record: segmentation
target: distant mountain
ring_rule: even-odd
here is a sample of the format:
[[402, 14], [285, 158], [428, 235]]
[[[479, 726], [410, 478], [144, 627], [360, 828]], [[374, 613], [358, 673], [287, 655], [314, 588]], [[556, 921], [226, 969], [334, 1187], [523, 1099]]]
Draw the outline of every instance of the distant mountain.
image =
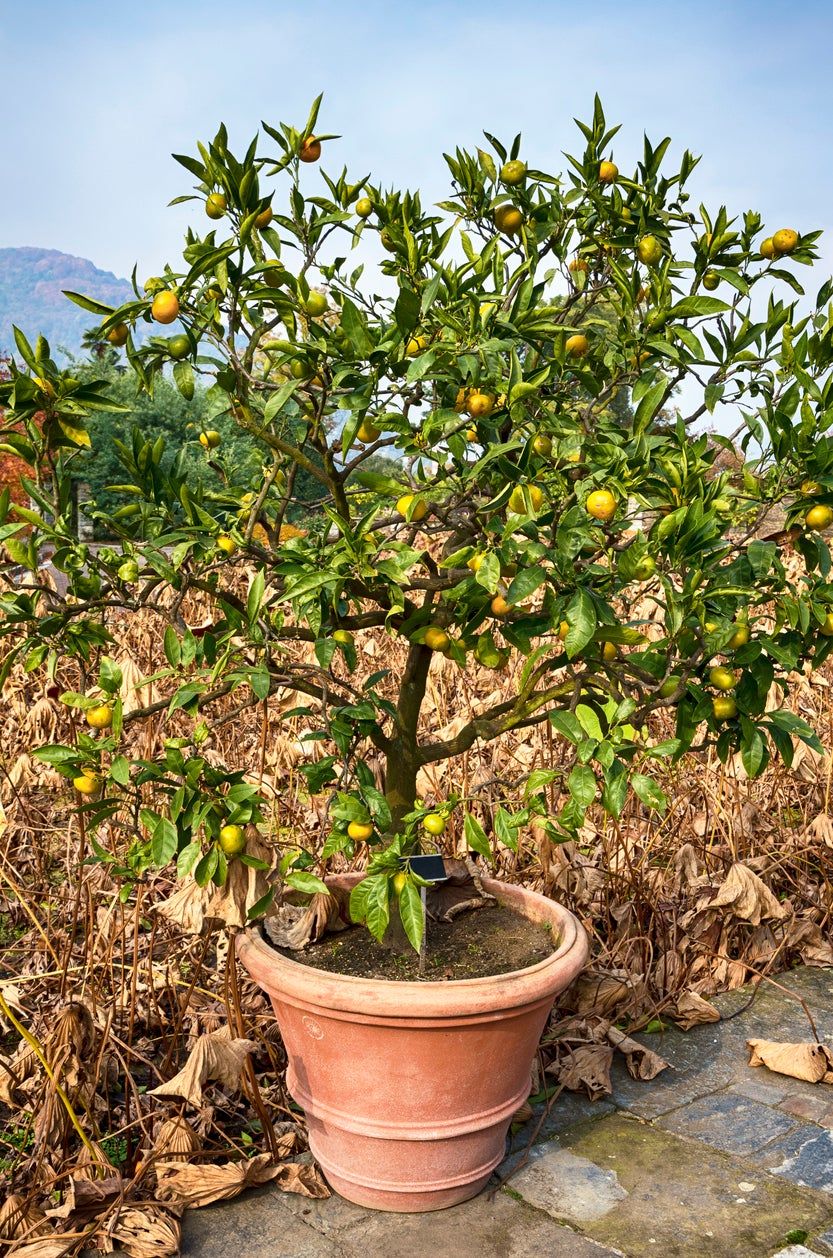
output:
[[76, 354], [80, 350], [83, 332], [96, 324], [96, 317], [63, 297], [63, 290], [76, 291], [111, 305], [117, 305], [133, 296], [132, 287], [128, 282], [98, 268], [90, 261], [50, 249], [20, 247], [16, 248], [0, 248], [0, 354], [14, 350], [13, 325], [20, 327], [31, 342], [40, 332], [47, 337], [54, 355], [61, 346]]

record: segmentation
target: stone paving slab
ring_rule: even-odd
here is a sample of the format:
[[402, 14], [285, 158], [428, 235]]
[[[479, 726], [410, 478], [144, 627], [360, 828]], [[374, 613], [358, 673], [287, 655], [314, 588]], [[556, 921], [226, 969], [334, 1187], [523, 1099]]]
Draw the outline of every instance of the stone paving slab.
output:
[[552, 1255], [556, 1258], [641, 1258], [651, 1254], [682, 1258], [833, 1258], [833, 1088], [805, 1083], [748, 1066], [746, 1039], [807, 1040], [813, 1037], [797, 994], [810, 1006], [822, 1040], [833, 1045], [833, 970], [802, 968], [777, 978], [784, 991], [763, 983], [750, 1006], [751, 988], [730, 992], [715, 998], [725, 1020], [683, 1033], [675, 1029], [636, 1037], [672, 1064], [651, 1083], [632, 1080], [619, 1062], [613, 1069], [613, 1096], [594, 1103], [577, 1094], [563, 1093], [545, 1117], [528, 1149], [542, 1106], [532, 1122], [514, 1133], [500, 1175], [513, 1171], [507, 1187], [450, 1210], [411, 1216], [372, 1212], [333, 1197], [321, 1202], [265, 1188], [228, 1203], [186, 1214], [183, 1237], [184, 1258], [452, 1258], [522, 1258]]

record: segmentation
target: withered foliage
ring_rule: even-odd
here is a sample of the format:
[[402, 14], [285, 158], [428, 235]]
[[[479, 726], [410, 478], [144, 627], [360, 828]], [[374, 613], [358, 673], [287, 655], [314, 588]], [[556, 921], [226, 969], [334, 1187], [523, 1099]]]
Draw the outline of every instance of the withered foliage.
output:
[[[229, 941], [275, 876], [238, 864], [224, 889], [176, 880], [171, 870], [145, 873], [126, 900], [104, 865], [89, 860], [92, 848], [61, 777], [30, 754], [43, 742], [72, 741], [71, 713], [56, 700], [60, 691], [84, 689], [82, 677], [66, 675], [48, 693], [21, 669], [9, 678], [0, 762], [0, 1035], [0, 1241], [15, 1258], [77, 1253], [92, 1246], [147, 1258], [177, 1253], [182, 1212], [265, 1182], [315, 1197], [328, 1192], [307, 1151], [304, 1127], [284, 1090], [284, 1053], [267, 1000], [230, 961]], [[666, 1065], [629, 1035], [659, 1017], [687, 1028], [718, 1019], [714, 994], [796, 964], [831, 965], [833, 814], [830, 761], [799, 745], [792, 770], [779, 765], [749, 783], [739, 761], [723, 767], [711, 758], [651, 768], [672, 801], [665, 817], [630, 799], [618, 823], [594, 813], [575, 842], [555, 845], [542, 829], [530, 828], [517, 854], [500, 844], [491, 827], [495, 806], [516, 801], [530, 771], [562, 764], [563, 749], [547, 727], [512, 734], [423, 771], [417, 788], [426, 801], [441, 801], [454, 789], [476, 800], [481, 822], [494, 840], [499, 875], [557, 897], [578, 915], [592, 939], [592, 964], [562, 1000], [546, 1035], [542, 1060], [557, 1082], [599, 1096], [609, 1090], [610, 1061], [620, 1052], [633, 1076], [649, 1081]], [[290, 845], [318, 852], [329, 827], [324, 796], [310, 797], [297, 770], [299, 759], [331, 752], [326, 742], [301, 742], [305, 717], [281, 715], [297, 705], [291, 695], [238, 710], [239, 699], [220, 700], [203, 752], [232, 768], [243, 768], [274, 803], [268, 825], [247, 835], [250, 850], [273, 866]], [[487, 697], [497, 702], [517, 687], [517, 664], [498, 674], [476, 667], [464, 672], [438, 656], [432, 665], [424, 719], [432, 739], [451, 737]], [[158, 682], [145, 683], [162, 665], [159, 626], [151, 611], [113, 621], [128, 708], [163, 698]], [[794, 706], [828, 740], [833, 718], [828, 677], [823, 672], [795, 678]], [[177, 713], [128, 726], [130, 754], [153, 757], [165, 736], [190, 732], [189, 717]], [[285, 925], [313, 936], [344, 924], [342, 906], [313, 904], [284, 917]], [[96, 839], [105, 849], [122, 852], [135, 821], [116, 815]], [[393, 669], [401, 645], [378, 632], [358, 645]], [[446, 856], [467, 856], [454, 818], [440, 841]], [[367, 850], [333, 859], [333, 870], [361, 869]], [[658, 740], [671, 735], [670, 717], [661, 715], [649, 733]], [[779, 1070], [772, 1046], [756, 1045], [761, 1060]], [[184, 608], [189, 622], [200, 624], [206, 608]], [[557, 781], [548, 788], [553, 812], [562, 803]]]

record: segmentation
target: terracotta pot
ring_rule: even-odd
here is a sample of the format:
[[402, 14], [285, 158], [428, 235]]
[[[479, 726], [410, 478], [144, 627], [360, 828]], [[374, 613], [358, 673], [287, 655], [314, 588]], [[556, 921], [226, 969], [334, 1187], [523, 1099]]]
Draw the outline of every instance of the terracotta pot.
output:
[[[347, 1200], [378, 1209], [407, 1212], [441, 1209], [464, 1201], [479, 1192], [504, 1154], [506, 1134], [513, 1114], [528, 1097], [532, 1060], [556, 995], [565, 989], [583, 967], [588, 951], [585, 933], [573, 915], [555, 902], [528, 890], [484, 878], [484, 886], [503, 904], [551, 927], [559, 946], [549, 957], [525, 969], [493, 977], [449, 981], [403, 982], [343, 976], [309, 967], [283, 957], [253, 928], [238, 937], [238, 955], [253, 978], [270, 995], [288, 1056], [287, 1088], [306, 1114], [311, 1150], [333, 1188]], [[359, 878], [353, 876], [330, 880], [351, 887]]]

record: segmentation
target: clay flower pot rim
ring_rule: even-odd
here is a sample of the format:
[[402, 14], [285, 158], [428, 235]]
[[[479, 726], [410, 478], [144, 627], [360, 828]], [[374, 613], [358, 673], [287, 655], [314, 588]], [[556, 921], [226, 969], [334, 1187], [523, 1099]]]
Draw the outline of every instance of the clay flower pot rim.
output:
[[[478, 978], [421, 981], [368, 978], [321, 970], [290, 959], [266, 942], [259, 927], [250, 927], [237, 938], [237, 949], [256, 981], [262, 976], [268, 989], [280, 989], [284, 1000], [305, 1002], [312, 998], [333, 1010], [363, 1012], [387, 1017], [446, 1016], [452, 1006], [457, 1014], [501, 1010], [539, 999], [552, 992], [552, 970], [581, 968], [587, 953], [586, 936], [571, 913], [555, 901], [529, 889], [484, 877], [483, 886], [502, 904], [558, 931], [559, 945], [544, 959], [520, 970]], [[326, 881], [349, 888], [361, 879], [362, 874], [333, 877]]]

